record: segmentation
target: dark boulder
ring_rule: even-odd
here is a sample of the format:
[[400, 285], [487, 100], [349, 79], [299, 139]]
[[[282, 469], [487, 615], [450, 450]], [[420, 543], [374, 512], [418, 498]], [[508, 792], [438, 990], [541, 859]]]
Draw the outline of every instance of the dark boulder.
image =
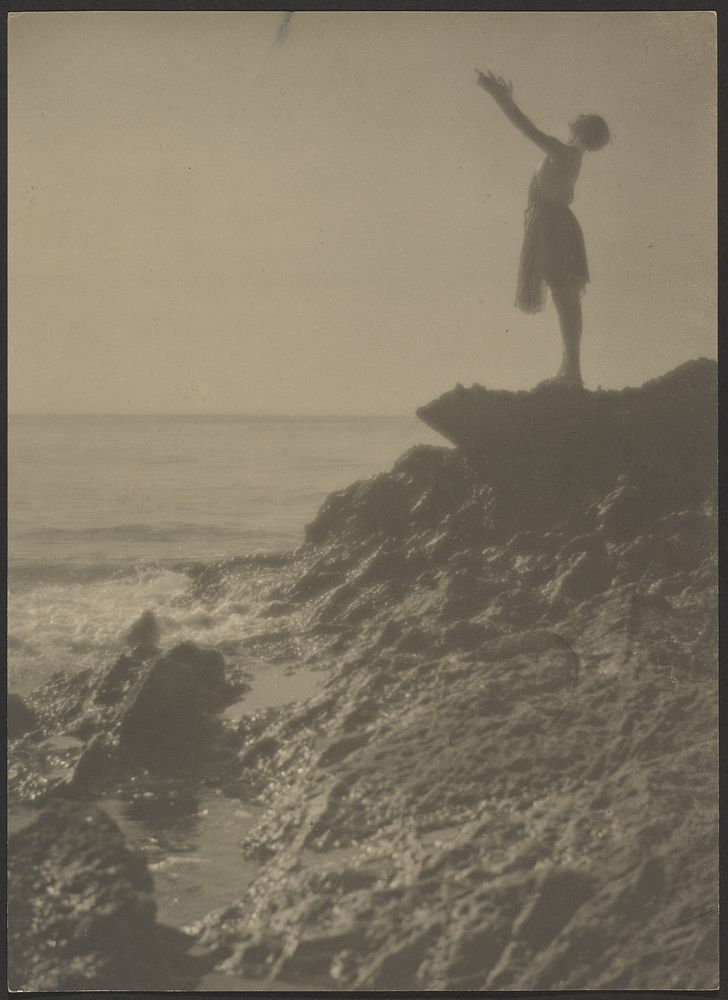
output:
[[70, 785], [72, 791], [85, 795], [126, 774], [142, 769], [172, 773], [198, 770], [215, 757], [219, 724], [216, 714], [233, 696], [226, 681], [224, 658], [218, 651], [201, 648], [187, 641], [163, 653], [153, 647], [138, 646], [132, 653], [122, 654], [101, 676], [91, 691], [72, 727], [87, 743], [76, 765]]
[[153, 611], [147, 610], [133, 623], [124, 636], [125, 640], [130, 647], [134, 648], [138, 646], [158, 646], [161, 635], [161, 628]]
[[151, 659], [160, 654], [156, 646], [148, 646], [139, 645], [130, 653], [125, 653], [104, 670], [94, 688], [93, 701], [99, 705], [118, 706], [143, 673], [145, 667]]
[[[13, 742], [9, 784], [11, 797], [18, 801], [37, 800], [52, 793], [87, 798], [141, 771], [167, 775], [208, 776], [218, 773], [230, 756], [220, 711], [240, 694], [240, 685], [233, 687], [226, 680], [224, 656], [186, 641], [164, 652], [152, 646], [141, 646], [121, 655], [98, 675], [90, 671], [75, 675], [56, 675], [28, 698], [37, 719], [37, 739]], [[22, 701], [11, 699], [11, 735], [23, 730], [15, 721]]]
[[122, 707], [119, 728], [119, 752], [124, 761], [152, 766], [179, 763], [199, 754], [199, 737], [204, 733], [210, 712], [224, 704], [227, 694], [224, 659], [218, 651], [201, 649], [192, 643], [183, 643], [149, 663], [129, 692]]
[[19, 991], [142, 990], [193, 988], [201, 969], [202, 962], [187, 953], [192, 941], [182, 933], [156, 923], [151, 880], [144, 859], [127, 850], [120, 830], [104, 811], [93, 805], [57, 801], [38, 815], [36, 820], [8, 839], [9, 895], [8, 979], [11, 990]]

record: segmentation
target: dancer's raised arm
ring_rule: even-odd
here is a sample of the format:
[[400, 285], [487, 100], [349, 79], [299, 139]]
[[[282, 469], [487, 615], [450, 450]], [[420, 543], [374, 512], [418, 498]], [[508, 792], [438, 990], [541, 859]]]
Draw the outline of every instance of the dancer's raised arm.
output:
[[548, 154], [559, 154], [568, 150], [568, 146], [557, 139], [540, 131], [533, 123], [517, 106], [512, 95], [513, 87], [511, 82], [506, 83], [502, 77], [497, 77], [491, 72], [485, 74], [476, 69], [477, 83], [493, 97], [513, 124], [528, 138]]

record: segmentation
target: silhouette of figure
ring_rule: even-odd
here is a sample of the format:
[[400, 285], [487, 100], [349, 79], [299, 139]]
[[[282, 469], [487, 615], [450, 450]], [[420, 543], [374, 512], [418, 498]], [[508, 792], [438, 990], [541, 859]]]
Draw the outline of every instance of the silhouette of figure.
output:
[[524, 236], [519, 265], [516, 304], [523, 312], [534, 313], [543, 309], [548, 285], [559, 319], [563, 348], [561, 369], [550, 383], [572, 386], [582, 386], [580, 359], [582, 324], [581, 296], [590, 277], [582, 229], [570, 208], [584, 152], [602, 149], [609, 140], [609, 129], [604, 119], [597, 115], [580, 115], [570, 126], [570, 140], [565, 143], [540, 131], [514, 102], [512, 84], [489, 72], [485, 74], [476, 69], [477, 83], [493, 97], [511, 122], [546, 154], [531, 182], [525, 215]]

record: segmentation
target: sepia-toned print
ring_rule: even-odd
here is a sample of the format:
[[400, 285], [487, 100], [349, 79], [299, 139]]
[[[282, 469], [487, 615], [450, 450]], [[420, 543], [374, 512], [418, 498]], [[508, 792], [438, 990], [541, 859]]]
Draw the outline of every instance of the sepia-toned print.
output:
[[60, 11], [13, 12], [8, 17], [9, 149], [8, 987], [15, 992], [243, 992], [716, 990], [718, 986], [716, 15], [709, 11]]

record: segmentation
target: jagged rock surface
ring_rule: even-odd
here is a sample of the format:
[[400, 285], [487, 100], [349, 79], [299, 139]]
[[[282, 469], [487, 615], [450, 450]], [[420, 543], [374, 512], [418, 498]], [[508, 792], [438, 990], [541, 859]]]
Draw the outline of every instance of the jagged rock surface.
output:
[[9, 928], [8, 971], [10, 988], [21, 992], [192, 988], [205, 964], [189, 954], [192, 940], [179, 932], [156, 923], [151, 880], [143, 859], [128, 852], [118, 828], [103, 811], [92, 805], [59, 802], [41, 812], [32, 824], [9, 839]]
[[529, 490], [539, 492], [538, 503], [547, 507], [555, 492], [560, 507], [567, 503], [576, 510], [590, 493], [604, 492], [620, 473], [629, 476], [653, 506], [664, 511], [686, 503], [692, 505], [714, 479], [717, 402], [716, 364], [707, 358], [689, 362], [639, 388], [592, 392], [549, 385], [529, 392], [489, 391], [477, 384], [468, 390], [461, 386], [418, 410], [419, 417], [446, 437], [486, 471], [490, 481], [499, 485], [505, 507], [513, 499], [519, 511], [539, 512], [528, 504]]
[[216, 713], [240, 691], [226, 683], [224, 658], [218, 651], [202, 649], [187, 641], [164, 652], [153, 646], [139, 646], [129, 653], [125, 653], [99, 675], [90, 670], [72, 676], [58, 675], [28, 697], [40, 727], [14, 746], [9, 776], [10, 797], [32, 802], [57, 791], [85, 797], [140, 769], [160, 774], [196, 773], [224, 750]]
[[[716, 366], [699, 360], [643, 387], [616, 393], [458, 391], [431, 412], [460, 415], [459, 450], [419, 446], [386, 473], [331, 495], [309, 528], [299, 553], [270, 567], [269, 631], [251, 639], [250, 652], [292, 656], [329, 669], [329, 679], [317, 699], [248, 716], [226, 733], [221, 778], [269, 806], [244, 848], [263, 865], [246, 895], [200, 922], [198, 941], [219, 954], [221, 972], [329, 989], [713, 989], [717, 984]], [[170, 747], [148, 746], [133, 756], [166, 682], [137, 684], [159, 653], [140, 650], [99, 677], [57, 678], [29, 700], [46, 732], [72, 732], [86, 740], [108, 729], [114, 767], [164, 763]], [[229, 592], [243, 563], [230, 559], [195, 576], [195, 597], [217, 601]], [[197, 745], [221, 730], [206, 728], [225, 693], [215, 679], [204, 698]], [[108, 744], [101, 740], [88, 772], [109, 775]], [[35, 738], [31, 732], [15, 744], [15, 767]], [[180, 705], [196, 703], [200, 688], [183, 684]]]
[[[564, 477], [564, 415], [584, 415], [584, 397], [480, 393], [491, 414], [504, 412], [519, 442], [539, 419], [538, 447], [523, 439], [527, 459], [513, 461], [513, 445], [494, 419], [487, 466], [457, 451], [416, 448], [385, 474], [331, 495], [307, 533], [307, 546], [286, 594], [314, 635], [330, 637], [339, 662], [320, 698], [261, 727], [241, 723], [241, 764], [257, 773], [274, 801], [246, 847], [268, 861], [246, 898], [200, 925], [200, 940], [228, 950], [225, 969], [354, 989], [527, 989], [712, 988], [717, 976], [716, 541], [714, 367], [698, 361], [645, 388], [597, 400], [612, 416], [629, 400], [631, 448], [602, 449], [613, 428], [596, 417], [580, 425], [577, 455], [589, 457], [589, 471]], [[654, 469], [668, 454], [689, 459], [689, 474]]]

